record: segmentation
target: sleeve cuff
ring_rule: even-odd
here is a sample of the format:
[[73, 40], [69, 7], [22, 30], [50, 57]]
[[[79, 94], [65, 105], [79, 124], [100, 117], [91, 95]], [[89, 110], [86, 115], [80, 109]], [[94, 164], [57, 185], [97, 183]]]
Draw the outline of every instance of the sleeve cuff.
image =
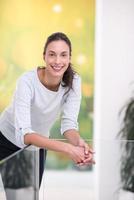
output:
[[59, 131], [61, 131], [61, 135], [62, 135], [67, 131], [73, 129], [77, 130], [78, 132], [79, 128], [78, 123], [72, 126], [68, 126], [66, 125], [67, 126], [63, 125], [65, 126], [60, 128], [62, 129]]
[[16, 130], [16, 137], [17, 145], [21, 148], [23, 148], [27, 146], [24, 142], [24, 137], [26, 134], [35, 133], [35, 131], [34, 131], [30, 128], [24, 128], [26, 129], [21, 128], [18, 130]]

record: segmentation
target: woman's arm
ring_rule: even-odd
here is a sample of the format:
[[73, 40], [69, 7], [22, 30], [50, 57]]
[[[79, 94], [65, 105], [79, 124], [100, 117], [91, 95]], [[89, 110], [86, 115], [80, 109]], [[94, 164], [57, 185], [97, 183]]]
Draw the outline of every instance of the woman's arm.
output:
[[94, 163], [93, 156], [93, 151], [88, 145], [80, 136], [78, 130], [79, 129], [78, 124], [78, 117], [80, 108], [81, 98], [81, 78], [78, 76], [76, 76], [73, 81], [73, 89], [70, 90], [65, 102], [64, 102], [62, 111], [61, 120], [61, 134], [64, 134], [65, 138], [72, 144], [76, 146], [82, 147], [84, 149], [85, 157], [84, 163], [89, 164], [90, 164]]
[[83, 148], [84, 147], [74, 146], [70, 144], [54, 140], [55, 139], [50, 139], [46, 137], [42, 136], [37, 133], [29, 133], [31, 134], [26, 134], [24, 137], [24, 143], [27, 145], [31, 144], [32, 145], [42, 148], [44, 148], [55, 151], [60, 152], [65, 154], [70, 158], [77, 164], [83, 162], [84, 162], [85, 156]]
[[79, 146], [79, 142], [81, 139], [81, 138], [78, 131], [74, 129], [70, 129], [70, 130], [65, 131], [64, 136], [70, 143], [76, 146]]

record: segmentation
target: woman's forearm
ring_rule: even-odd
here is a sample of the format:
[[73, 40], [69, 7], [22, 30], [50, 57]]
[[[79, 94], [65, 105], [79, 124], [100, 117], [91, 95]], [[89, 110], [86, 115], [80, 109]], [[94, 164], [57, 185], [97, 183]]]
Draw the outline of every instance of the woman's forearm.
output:
[[72, 130], [67, 130], [64, 134], [64, 136], [69, 142], [70, 143], [76, 146], [80, 145], [79, 144], [79, 142], [81, 138], [78, 131], [74, 129], [70, 129]]
[[36, 146], [40, 148], [44, 148], [54, 151], [66, 153], [69, 151], [69, 144], [65, 143], [52, 139], [50, 139], [44, 136], [42, 136], [36, 133], [29, 133], [31, 134], [26, 134], [24, 137], [24, 143], [27, 145], [31, 144], [32, 145]]
[[26, 134], [24, 137], [24, 141], [26, 145], [30, 145], [29, 144], [42, 148], [44, 148], [50, 150], [64, 153], [72, 159], [75, 163], [79, 163], [83, 162], [85, 158], [84, 151], [82, 147], [76, 147], [70, 144], [63, 142], [62, 142], [42, 136], [37, 133], [29, 133], [31, 134]]

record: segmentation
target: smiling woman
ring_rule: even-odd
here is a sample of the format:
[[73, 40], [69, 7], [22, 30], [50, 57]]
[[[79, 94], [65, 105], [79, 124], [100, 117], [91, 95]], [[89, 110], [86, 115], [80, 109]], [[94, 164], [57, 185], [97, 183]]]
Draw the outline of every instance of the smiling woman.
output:
[[[42, 67], [38, 67], [35, 69], [25, 73], [18, 79], [16, 89], [10, 106], [1, 114], [0, 119], [0, 160], [24, 147], [28, 145], [33, 145], [40, 148], [40, 166], [43, 166], [44, 160], [44, 152], [42, 149], [47, 149], [64, 153], [78, 165], [88, 165], [94, 163], [93, 152], [80, 136], [78, 128], [78, 123], [77, 121], [80, 107], [81, 97], [81, 78], [77, 73], [73, 71], [71, 63], [71, 54], [72, 52], [71, 43], [68, 37], [64, 33], [58, 32], [49, 36], [46, 42], [44, 49], [43, 56], [46, 66]], [[67, 139], [69, 143], [67, 143], [49, 139], [49, 132], [52, 126], [58, 117], [59, 113], [61, 113], [61, 134]], [[42, 171], [40, 173], [40, 180], [41, 182]], [[43, 170], [43, 167], [39, 168]]]

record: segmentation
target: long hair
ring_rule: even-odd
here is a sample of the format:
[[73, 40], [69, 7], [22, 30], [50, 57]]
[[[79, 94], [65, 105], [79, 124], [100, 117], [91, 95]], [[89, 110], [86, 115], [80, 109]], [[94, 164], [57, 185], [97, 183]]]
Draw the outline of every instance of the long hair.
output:
[[[47, 38], [44, 48], [43, 55], [45, 55], [47, 47], [51, 42], [61, 40], [65, 42], [66, 42], [67, 46], [68, 44], [69, 49], [70, 57], [72, 52], [72, 47], [71, 42], [67, 36], [68, 35], [63, 34], [65, 33], [59, 32], [55, 32], [57, 33], [54, 33]], [[67, 94], [70, 90], [71, 88], [72, 90], [72, 87], [74, 75], [76, 72], [74, 71], [71, 63], [69, 63], [69, 65], [63, 76], [62, 82], [62, 86], [64, 87], [68, 87], [68, 90], [66, 92]]]

